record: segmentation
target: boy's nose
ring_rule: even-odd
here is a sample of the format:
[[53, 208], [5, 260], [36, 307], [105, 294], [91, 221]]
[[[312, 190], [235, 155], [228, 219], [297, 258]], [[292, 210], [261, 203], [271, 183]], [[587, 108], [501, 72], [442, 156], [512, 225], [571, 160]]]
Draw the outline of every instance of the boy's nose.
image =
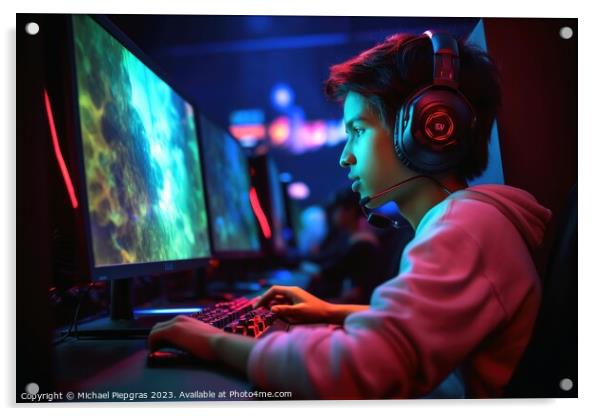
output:
[[347, 147], [346, 145], [340, 157], [339, 164], [342, 168], [347, 168], [354, 164], [356, 160], [352, 153], [348, 151]]

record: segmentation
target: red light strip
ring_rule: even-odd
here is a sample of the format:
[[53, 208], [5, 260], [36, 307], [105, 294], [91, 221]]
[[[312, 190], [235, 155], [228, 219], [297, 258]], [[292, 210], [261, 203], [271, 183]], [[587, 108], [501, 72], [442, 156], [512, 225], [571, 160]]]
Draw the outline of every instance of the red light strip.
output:
[[259, 124], [260, 125], [234, 125], [230, 126], [230, 132], [236, 139], [241, 140], [247, 138], [253, 138], [258, 140], [264, 138], [266, 133], [266, 129], [263, 125]]
[[252, 208], [256, 217], [259, 222], [263, 234], [266, 239], [271, 239], [272, 233], [268, 221], [259, 201], [256, 190], [253, 186], [249, 193], [250, 203], [251, 201]]
[[54, 119], [49, 98], [46, 89], [44, 89], [44, 94], [46, 110], [55, 154], [69, 195], [74, 209], [78, 207], [78, 202], [73, 185], [60, 148], [55, 126]]

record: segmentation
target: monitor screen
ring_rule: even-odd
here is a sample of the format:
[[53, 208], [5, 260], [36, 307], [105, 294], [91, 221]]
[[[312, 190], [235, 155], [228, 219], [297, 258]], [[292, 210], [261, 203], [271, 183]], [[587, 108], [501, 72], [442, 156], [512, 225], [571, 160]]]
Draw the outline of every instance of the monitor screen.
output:
[[204, 166], [212, 230], [212, 241], [215, 252], [219, 254], [232, 253], [259, 253], [261, 249], [261, 242], [257, 223], [250, 200], [251, 183], [248, 159], [239, 143], [225, 131], [204, 117], [200, 120], [201, 128], [201, 141], [205, 164]]
[[210, 245], [194, 109], [187, 101], [93, 18], [83, 15], [73, 15], [74, 57], [77, 91], [76, 104], [79, 116], [90, 240], [94, 268], [205, 258], [210, 257]]

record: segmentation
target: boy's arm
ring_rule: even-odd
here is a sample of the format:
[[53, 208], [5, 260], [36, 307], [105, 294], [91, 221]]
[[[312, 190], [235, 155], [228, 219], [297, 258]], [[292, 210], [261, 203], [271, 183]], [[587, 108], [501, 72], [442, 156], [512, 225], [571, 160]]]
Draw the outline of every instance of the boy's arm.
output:
[[[257, 342], [257, 339], [236, 334], [232, 334], [221, 331], [211, 334], [210, 339], [211, 348], [216, 355], [218, 360], [243, 373], [246, 373], [248, 361], [251, 351]], [[333, 304], [329, 311], [329, 323], [338, 324], [342, 324], [347, 316], [352, 313], [369, 309], [368, 305], [335, 305]]]
[[352, 313], [364, 311], [369, 309], [369, 305], [343, 304], [331, 304], [330, 308], [328, 315], [329, 316], [328, 323], [338, 324], [342, 325], [346, 317]]
[[264, 306], [288, 321], [296, 323], [323, 323], [342, 324], [347, 316], [352, 313], [362, 311], [369, 309], [369, 305], [347, 305], [333, 304], [320, 299], [301, 288], [290, 286], [273, 286], [268, 290], [255, 302], [255, 307]]
[[257, 339], [236, 334], [232, 334], [224, 332], [211, 334], [210, 344], [217, 357], [218, 360], [239, 371], [242, 373], [246, 374], [247, 365], [250, 353], [257, 341]]
[[[149, 347], [152, 351], [166, 344], [175, 345], [188, 351], [199, 358], [212, 361], [218, 360], [246, 374], [247, 364], [251, 351], [256, 343], [256, 339], [236, 334], [230, 334], [190, 317], [180, 316], [169, 321], [157, 324], [153, 329], [149, 337]], [[326, 312], [325, 310], [326, 321], [330, 323], [342, 324], [347, 315], [351, 313], [368, 309], [368, 305], [338, 305], [330, 304]]]

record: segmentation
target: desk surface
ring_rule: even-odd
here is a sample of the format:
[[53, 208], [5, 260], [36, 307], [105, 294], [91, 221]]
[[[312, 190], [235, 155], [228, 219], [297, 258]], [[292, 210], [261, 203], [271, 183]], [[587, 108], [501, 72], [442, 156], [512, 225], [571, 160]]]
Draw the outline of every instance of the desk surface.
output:
[[[225, 391], [228, 396], [231, 391], [245, 392], [254, 389], [252, 385], [244, 376], [224, 367], [201, 361], [169, 367], [154, 368], [147, 366], [146, 359], [148, 351], [145, 339], [115, 340], [80, 340], [68, 340], [56, 347], [54, 356], [55, 368], [55, 381], [58, 391], [78, 393], [82, 392], [109, 393], [108, 399], [89, 396], [95, 401], [124, 400], [111, 397], [114, 393], [146, 393], [150, 401], [152, 393], [165, 392], [159, 400], [204, 400], [199, 396], [203, 391], [216, 393], [215, 401], [220, 391]], [[194, 394], [190, 397], [181, 397], [180, 392]], [[227, 397], [223, 400], [233, 400]]]
[[[56, 346], [54, 350], [54, 380], [57, 391], [68, 392], [79, 393], [91, 393], [104, 394], [108, 393], [109, 397], [83, 397], [78, 400], [109, 401], [124, 401], [113, 397], [113, 393], [146, 393], [148, 401], [189, 400], [242, 400], [246, 398], [232, 397], [231, 394], [259, 390], [242, 375], [224, 366], [198, 360], [187, 364], [180, 364], [176, 366], [152, 367], [147, 366], [147, 356], [148, 352], [146, 338], [126, 339], [69, 339]], [[273, 284], [292, 284], [301, 286], [308, 281], [304, 274], [287, 272], [272, 276]], [[202, 397], [203, 392], [214, 392], [216, 397]], [[153, 393], [168, 393], [157, 399], [152, 398]], [[226, 397], [218, 397], [219, 392], [225, 392]], [[190, 397], [182, 397], [180, 393], [189, 393]]]

